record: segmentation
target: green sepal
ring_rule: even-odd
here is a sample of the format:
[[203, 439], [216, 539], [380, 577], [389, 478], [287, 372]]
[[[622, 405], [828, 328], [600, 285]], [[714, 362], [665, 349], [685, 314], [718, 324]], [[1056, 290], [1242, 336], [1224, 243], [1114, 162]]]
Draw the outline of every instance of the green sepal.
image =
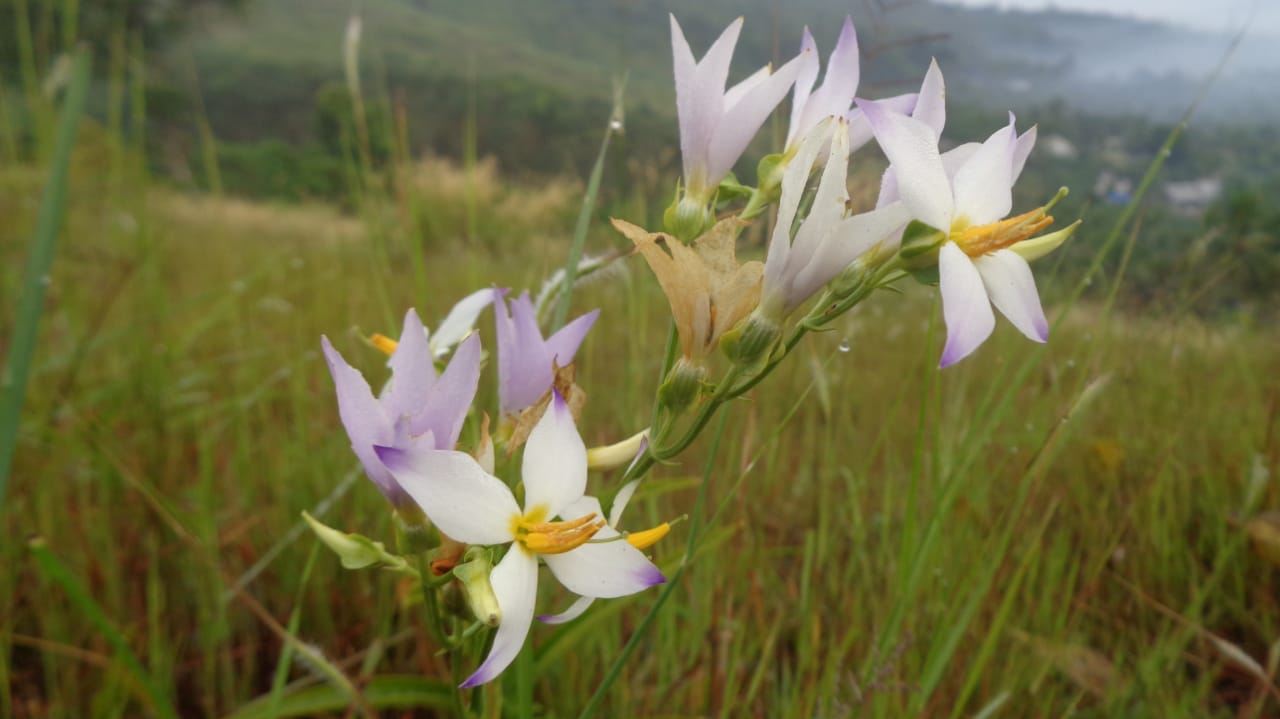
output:
[[941, 230], [928, 225], [918, 220], [912, 220], [905, 229], [898, 254], [904, 265], [909, 268], [917, 268], [936, 263], [938, 251], [947, 240], [947, 234]]

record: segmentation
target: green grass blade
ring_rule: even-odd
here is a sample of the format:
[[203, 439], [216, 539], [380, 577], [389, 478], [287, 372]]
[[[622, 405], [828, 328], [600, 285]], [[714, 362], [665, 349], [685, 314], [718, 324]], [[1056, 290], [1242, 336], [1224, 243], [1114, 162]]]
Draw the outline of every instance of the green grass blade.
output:
[[[589, 224], [599, 191], [605, 161], [612, 136], [622, 114], [622, 91], [616, 93], [615, 101], [601, 145], [588, 181], [585, 195], [576, 221], [573, 239], [566, 263], [564, 277], [551, 327], [553, 331], [563, 326], [567, 320], [574, 283], [582, 256]], [[625, 79], [620, 83], [625, 88]]]
[[67, 567], [47, 546], [43, 538], [36, 537], [28, 543], [41, 575], [57, 584], [66, 592], [78, 611], [94, 625], [115, 651], [117, 658], [124, 666], [142, 700], [150, 706], [156, 716], [175, 719], [179, 716], [175, 709], [133, 652], [127, 639], [105, 614], [86, 589], [75, 577]]
[[18, 438], [18, 425], [45, 299], [47, 279], [53, 260], [57, 238], [63, 220], [67, 194], [67, 178], [71, 155], [84, 106], [90, 75], [90, 54], [82, 51], [76, 58], [71, 82], [63, 105], [51, 169], [39, 211], [32, 247], [25, 272], [24, 285], [4, 373], [0, 378], [0, 511], [3, 504]]
[[[446, 711], [452, 707], [453, 688], [447, 681], [414, 675], [386, 675], [372, 678], [364, 685], [362, 693], [369, 707], [380, 710], [430, 708]], [[275, 719], [285, 717], [305, 717], [331, 713], [339, 716], [350, 706], [350, 697], [343, 691], [331, 685], [326, 684], [309, 687], [283, 697], [276, 703], [271, 695], [259, 698], [243, 706], [224, 719]]]

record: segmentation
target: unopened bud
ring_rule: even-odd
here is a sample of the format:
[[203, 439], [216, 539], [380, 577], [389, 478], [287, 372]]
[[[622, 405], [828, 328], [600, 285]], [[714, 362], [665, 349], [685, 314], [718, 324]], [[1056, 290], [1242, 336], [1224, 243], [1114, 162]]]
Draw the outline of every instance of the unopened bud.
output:
[[681, 358], [675, 364], [658, 390], [659, 403], [674, 414], [682, 412], [698, 399], [706, 374], [706, 368]]
[[[487, 552], [480, 550], [468, 553], [469, 560], [454, 567], [453, 574], [460, 582], [468, 605], [475, 618], [490, 627], [498, 627], [502, 618], [502, 612], [490, 581], [492, 566]], [[513, 547], [511, 551], [522, 551]]]
[[318, 538], [338, 556], [344, 568], [351, 569], [358, 569], [382, 563], [393, 569], [409, 571], [407, 562], [401, 557], [388, 553], [383, 544], [357, 534], [345, 533], [321, 523], [304, 510], [302, 515]]
[[736, 364], [748, 367], [754, 367], [768, 358], [769, 354], [781, 335], [781, 328], [778, 323], [758, 312], [755, 312], [721, 337], [721, 347], [730, 360]]
[[705, 203], [685, 194], [679, 200], [668, 207], [664, 213], [664, 226], [667, 233], [687, 242], [699, 236], [709, 227], [713, 224], [714, 220]]

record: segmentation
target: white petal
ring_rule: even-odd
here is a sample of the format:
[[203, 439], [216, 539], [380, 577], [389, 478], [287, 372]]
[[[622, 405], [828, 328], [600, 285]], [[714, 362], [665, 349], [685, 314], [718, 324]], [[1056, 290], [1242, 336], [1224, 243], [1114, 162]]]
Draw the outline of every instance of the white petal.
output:
[[560, 582], [571, 591], [582, 596], [601, 598], [609, 598], [629, 595], [665, 581], [664, 575], [643, 554], [623, 539], [604, 543], [588, 543], [564, 554], [543, 555], [543, 559]]
[[788, 164], [783, 177], [778, 213], [767, 254], [764, 275], [764, 291], [766, 295], [772, 292], [783, 291], [791, 249], [791, 231], [814, 161], [824, 145], [828, 144], [834, 121], [824, 120], [804, 135], [797, 151]]
[[946, 113], [945, 108], [945, 83], [935, 58], [931, 63], [922, 84], [915, 108], [912, 112], [912, 116], [932, 128], [935, 134], [940, 137], [945, 126]]
[[483, 684], [497, 677], [515, 658], [523, 646], [531, 624], [537, 592], [537, 559], [518, 545], [513, 545], [508, 553], [490, 573], [490, 581], [502, 613], [501, 622], [496, 632], [490, 653], [480, 667], [461, 684], [459, 688], [468, 688]]
[[927, 225], [946, 232], [950, 230], [953, 206], [951, 184], [944, 171], [937, 145], [937, 135], [927, 124], [893, 111], [875, 102], [859, 100], [858, 104], [870, 123], [880, 146], [895, 169], [899, 196], [914, 217]]
[[713, 96], [704, 95], [698, 86], [698, 71], [697, 64], [675, 16], [670, 14], [670, 23], [673, 52], [673, 67], [684, 174], [687, 182], [697, 168], [705, 169], [707, 148], [711, 134], [720, 116], [721, 93], [717, 90]]
[[948, 177], [954, 178], [957, 171], [967, 163], [982, 146], [982, 143], [968, 142], [957, 146], [943, 153], [941, 157], [944, 169]]
[[1034, 126], [1018, 137], [1013, 157], [1013, 170], [1012, 177], [1014, 182], [1017, 181], [1034, 146], [1037, 138], [1037, 127]]
[[800, 115], [796, 120], [796, 134], [801, 134], [824, 117], [845, 115], [849, 110], [859, 82], [859, 64], [857, 38], [850, 18], [846, 17], [841, 33], [835, 48], [829, 57], [823, 84], [808, 97]]
[[641, 479], [635, 479], [624, 485], [616, 494], [608, 518], [608, 522], [611, 527], [616, 527], [619, 525], [622, 515], [641, 483]]
[[[850, 152], [854, 152], [872, 140], [874, 136], [869, 123], [861, 109], [855, 107], [847, 112], [845, 116], [849, 123], [848, 131]], [[918, 93], [906, 93], [878, 100], [882, 106], [903, 114], [910, 114], [916, 106]]]
[[831, 137], [829, 153], [809, 214], [798, 229], [792, 245], [789, 267], [798, 269], [809, 262], [821, 243], [833, 232], [845, 213], [847, 199], [848, 137], [844, 121], [841, 117], [835, 121]]
[[980, 275], [970, 258], [953, 242], [948, 242], [940, 249], [939, 260], [940, 284], [944, 317], [947, 329], [947, 338], [939, 366], [946, 367], [958, 361], [971, 353], [987, 339], [994, 328], [994, 315]]
[[1012, 207], [1013, 159], [1016, 137], [1015, 130], [1012, 123], [992, 134], [955, 173], [953, 181], [956, 216], [966, 218], [971, 224], [982, 225], [1007, 217]]
[[552, 615], [542, 615], [537, 618], [544, 623], [554, 625], [566, 623], [582, 615], [591, 606], [595, 599], [590, 597], [580, 597], [563, 612]]
[[376, 446], [377, 455], [399, 484], [422, 509], [441, 532], [456, 540], [470, 544], [490, 545], [512, 542], [511, 520], [521, 512], [510, 490], [498, 479], [486, 473], [470, 455], [461, 452], [441, 450], [416, 451]]
[[711, 141], [708, 158], [708, 183], [717, 183], [730, 171], [761, 126], [789, 91], [801, 66], [802, 56], [797, 56], [755, 86], [731, 108], [726, 109]]
[[570, 503], [582, 497], [586, 488], [587, 463], [585, 446], [577, 430], [569, 407], [558, 391], [553, 391], [553, 399], [542, 417], [532, 430], [526, 445], [522, 466], [522, 476], [525, 488], [525, 508], [529, 511], [541, 506], [546, 509], [548, 518], [558, 515]]
[[1042, 308], [1033, 276], [1027, 261], [1016, 253], [1005, 249], [974, 259], [974, 264], [981, 275], [984, 286], [992, 304], [1023, 334], [1034, 341], [1044, 343], [1048, 336], [1048, 324]]
[[464, 338], [473, 330], [481, 312], [499, 297], [495, 289], [485, 289], [470, 294], [454, 305], [430, 339], [429, 346], [434, 356], [439, 357]]
[[803, 59], [793, 89], [791, 114], [785, 147], [790, 148], [808, 128], [801, 128], [800, 120], [817, 77], [820, 67], [816, 44], [807, 26], [803, 29], [800, 53]]
[[728, 112], [750, 92], [767, 79], [772, 73], [771, 67], [767, 65], [760, 68], [754, 73], [728, 89], [724, 94], [724, 111]]
[[592, 515], [600, 517], [604, 517], [604, 513], [598, 498], [588, 495], [585, 495], [563, 507], [559, 514], [566, 519], [575, 519], [583, 516]]
[[895, 203], [847, 218], [838, 225], [795, 277], [792, 283], [789, 304], [791, 308], [797, 307], [830, 281], [861, 255], [903, 228], [911, 218], [902, 202]]

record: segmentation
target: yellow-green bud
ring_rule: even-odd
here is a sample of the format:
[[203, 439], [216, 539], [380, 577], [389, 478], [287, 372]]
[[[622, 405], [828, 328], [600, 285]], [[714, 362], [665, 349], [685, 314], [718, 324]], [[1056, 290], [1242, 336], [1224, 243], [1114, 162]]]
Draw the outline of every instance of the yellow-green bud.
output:
[[[475, 549], [467, 551], [468, 560], [454, 567], [453, 574], [460, 582], [468, 605], [475, 618], [490, 627], [498, 626], [502, 618], [502, 612], [490, 581], [492, 566], [487, 552]], [[510, 551], [522, 551], [514, 548]]]
[[392, 569], [412, 573], [406, 560], [402, 557], [388, 553], [382, 543], [374, 541], [361, 535], [341, 532], [320, 522], [304, 511], [302, 515], [318, 538], [338, 556], [345, 569], [359, 569], [378, 564], [382, 564]]
[[714, 218], [711, 214], [706, 204], [686, 194], [664, 211], [664, 226], [667, 233], [687, 242], [699, 236], [714, 223]]

